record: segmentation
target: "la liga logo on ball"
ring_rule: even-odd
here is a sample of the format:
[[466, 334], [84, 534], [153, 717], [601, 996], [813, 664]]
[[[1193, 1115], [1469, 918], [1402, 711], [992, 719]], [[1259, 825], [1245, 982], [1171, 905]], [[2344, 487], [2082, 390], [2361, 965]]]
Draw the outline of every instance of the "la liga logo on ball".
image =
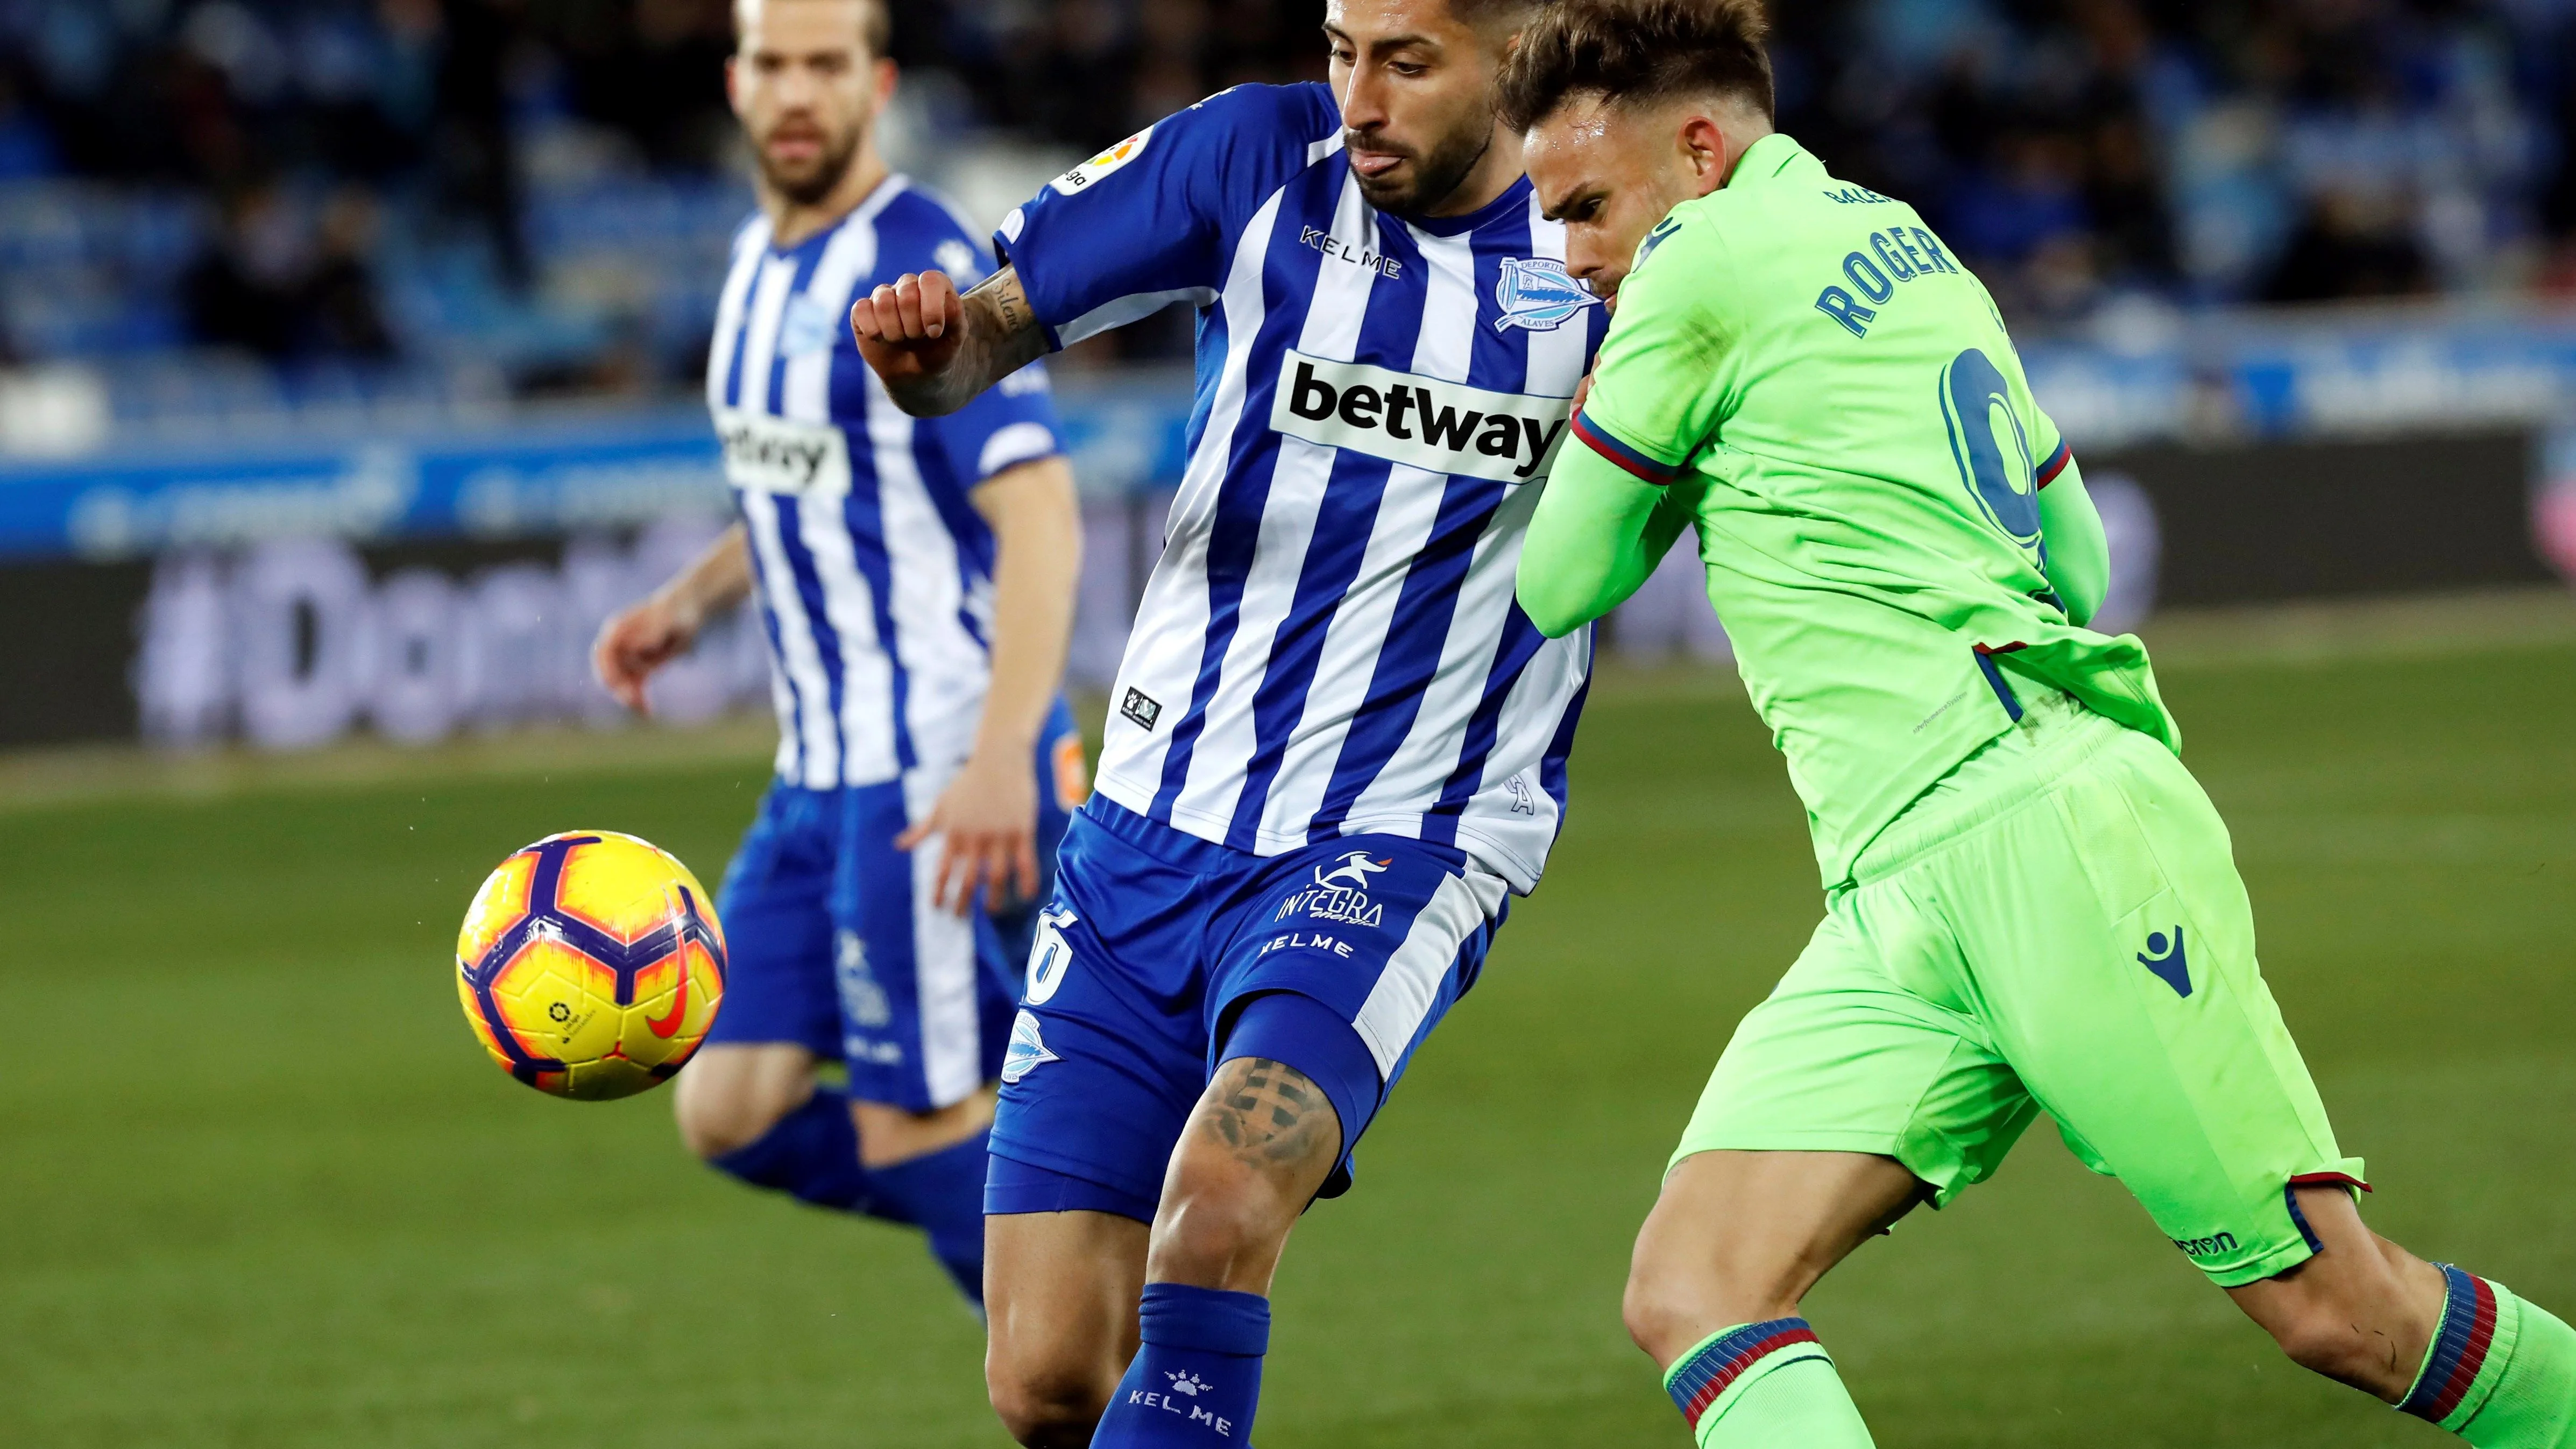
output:
[[721, 1004], [727, 962], [722, 930], [703, 888], [681, 861], [637, 837], [607, 830], [552, 835], [510, 855], [484, 882], [467, 913], [457, 948], [458, 989], [466, 1017], [485, 1049], [513, 1078], [554, 1096], [591, 1100], [619, 1098], [644, 1091], [675, 1074], [699, 1048]]

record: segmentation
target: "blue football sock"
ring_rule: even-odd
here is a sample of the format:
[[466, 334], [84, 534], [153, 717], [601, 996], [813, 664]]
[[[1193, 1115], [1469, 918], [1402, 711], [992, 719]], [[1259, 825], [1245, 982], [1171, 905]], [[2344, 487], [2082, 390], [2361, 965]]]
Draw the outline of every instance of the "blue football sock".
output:
[[927, 1231], [931, 1251], [970, 1302], [981, 1307], [984, 1248], [984, 1190], [988, 1161], [988, 1131], [979, 1131], [970, 1139], [921, 1156], [870, 1170], [879, 1191]]
[[1257, 1295], [1167, 1283], [1147, 1284], [1140, 1305], [1141, 1348], [1117, 1388], [1092, 1440], [1093, 1449], [1164, 1449], [1165, 1445], [1196, 1448], [1246, 1444], [1255, 1412], [1270, 1320], [1268, 1299]]
[[898, 1205], [888, 1200], [861, 1164], [856, 1133], [845, 1094], [838, 1088], [818, 1085], [807, 1101], [778, 1120], [765, 1135], [736, 1150], [710, 1159], [710, 1164], [755, 1186], [784, 1192], [812, 1205], [899, 1222], [911, 1222]]

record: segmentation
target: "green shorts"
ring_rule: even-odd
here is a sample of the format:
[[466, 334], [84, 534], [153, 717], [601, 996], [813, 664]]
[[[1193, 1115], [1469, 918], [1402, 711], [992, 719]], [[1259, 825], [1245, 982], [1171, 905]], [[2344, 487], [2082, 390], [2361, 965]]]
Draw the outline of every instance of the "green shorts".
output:
[[2252, 917], [2224, 825], [2192, 777], [2165, 747], [2051, 694], [1902, 815], [1863, 853], [1850, 884], [1828, 895], [1828, 916], [1771, 996], [1744, 1017], [1717, 1066], [1673, 1160], [1708, 1150], [1838, 1150], [1890, 1155], [1925, 1181], [1937, 1205], [1992, 1174], [2032, 1118], [2045, 1111], [2086, 1166], [2121, 1180], [2173, 1242], [2222, 1287], [2277, 1275], [2319, 1250], [2288, 1189], [2292, 1183], [2362, 1183], [2362, 1162], [2342, 1157], [2312, 1081], [2257, 968]]

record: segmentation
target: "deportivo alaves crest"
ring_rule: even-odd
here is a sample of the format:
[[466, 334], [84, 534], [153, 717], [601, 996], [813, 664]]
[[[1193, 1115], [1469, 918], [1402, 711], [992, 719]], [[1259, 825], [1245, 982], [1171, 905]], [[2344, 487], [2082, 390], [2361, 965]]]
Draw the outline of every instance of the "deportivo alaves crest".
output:
[[1588, 308], [1600, 305], [1600, 299], [1570, 276], [1563, 261], [1547, 258], [1504, 258], [1494, 298], [1502, 314], [1494, 321], [1497, 332], [1517, 328], [1532, 331], [1552, 331]]

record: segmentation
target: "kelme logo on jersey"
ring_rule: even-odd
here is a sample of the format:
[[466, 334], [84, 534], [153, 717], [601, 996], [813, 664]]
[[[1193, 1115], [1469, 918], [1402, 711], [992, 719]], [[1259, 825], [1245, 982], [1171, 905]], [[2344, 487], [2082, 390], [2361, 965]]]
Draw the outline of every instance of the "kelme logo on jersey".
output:
[[1517, 328], [1532, 331], [1552, 331], [1590, 307], [1600, 305], [1600, 300], [1569, 275], [1564, 262], [1545, 258], [1530, 259], [1504, 258], [1494, 298], [1503, 315], [1494, 322], [1497, 332]]
[[1131, 162], [1145, 149], [1154, 128], [1149, 126], [1068, 171], [1050, 183], [1051, 188], [1062, 195], [1071, 196], [1085, 190]]
[[1014, 1019], [999, 1080], [1006, 1084], [1017, 1083], [1042, 1064], [1062, 1060], [1046, 1047], [1038, 1019], [1029, 1011], [1021, 1010]]
[[847, 494], [851, 473], [846, 435], [837, 427], [793, 421], [727, 408], [715, 416], [727, 482], [740, 489], [777, 494]]
[[1319, 358], [1291, 350], [1285, 352], [1274, 395], [1269, 425], [1284, 435], [1442, 473], [1509, 483], [1524, 482], [1539, 473], [1561, 441], [1571, 399], [1506, 394], [1364, 364]]

